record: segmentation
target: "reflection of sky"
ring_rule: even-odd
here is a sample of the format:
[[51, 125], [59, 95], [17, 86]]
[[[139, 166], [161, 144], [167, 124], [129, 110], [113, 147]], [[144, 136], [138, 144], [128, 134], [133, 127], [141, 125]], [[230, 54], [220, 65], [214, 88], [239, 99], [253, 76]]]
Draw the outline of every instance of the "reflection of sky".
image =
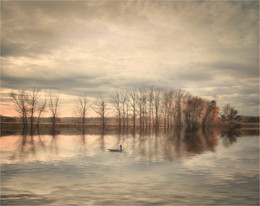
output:
[[252, 177], [258, 173], [259, 163], [259, 139], [255, 137], [246, 137], [242, 138], [239, 138], [239, 144], [233, 144], [230, 148], [224, 147], [221, 143], [217, 148], [216, 152], [212, 153], [208, 152], [205, 154], [189, 159], [184, 162], [184, 166], [191, 170], [198, 170], [209, 173], [213, 181], [224, 181], [229, 179], [233, 179], [237, 175], [247, 175]]
[[[221, 139], [214, 152], [208, 150], [198, 155], [186, 155], [187, 151], [177, 155], [173, 146], [166, 147], [166, 138], [161, 136], [157, 138], [153, 136], [149, 138], [141, 137], [107, 135], [103, 137], [99, 135], [85, 135], [84, 146], [82, 136], [56, 135], [56, 146], [52, 140], [52, 136], [42, 135], [43, 148], [35, 138], [34, 144], [38, 146], [33, 151], [29, 146], [24, 150], [25, 154], [20, 158], [21, 153], [20, 136], [1, 137], [0, 141], [1, 149], [1, 168], [2, 190], [5, 197], [16, 194], [21, 196], [15, 198], [26, 204], [30, 200], [35, 204], [39, 201], [46, 204], [53, 201], [53, 205], [70, 204], [97, 204], [115, 205], [115, 200], [119, 205], [132, 204], [157, 203], [161, 205], [170, 203], [181, 204], [224, 204], [239, 205], [255, 204], [258, 200], [258, 191], [259, 141], [258, 137], [248, 137], [238, 138], [237, 142], [228, 147], [223, 146]], [[122, 143], [124, 151], [120, 153], [113, 153], [107, 152], [106, 148], [115, 148]], [[167, 152], [170, 147], [172, 152], [170, 160]], [[28, 145], [32, 141], [28, 136]]]
[[[4, 137], [1, 138], [1, 143], [0, 147], [3, 158], [2, 159], [2, 163], [24, 163], [38, 161], [58, 161], [63, 160], [63, 161], [79, 157], [80, 156], [96, 156], [103, 152], [107, 151], [108, 148], [118, 148], [121, 143], [125, 153], [135, 160], [143, 160], [159, 162], [164, 161], [175, 161], [180, 160], [184, 157], [191, 156], [202, 153], [210, 149], [209, 147], [215, 147], [215, 143], [206, 143], [205, 137], [202, 135], [192, 135], [193, 141], [186, 139], [182, 136], [181, 137], [169, 136], [166, 134], [157, 136], [153, 134], [147, 135], [136, 134], [134, 137], [130, 135], [59, 135], [54, 136], [48, 135], [27, 135], [23, 137], [18, 135], [14, 136]], [[216, 137], [211, 138], [215, 139]]]

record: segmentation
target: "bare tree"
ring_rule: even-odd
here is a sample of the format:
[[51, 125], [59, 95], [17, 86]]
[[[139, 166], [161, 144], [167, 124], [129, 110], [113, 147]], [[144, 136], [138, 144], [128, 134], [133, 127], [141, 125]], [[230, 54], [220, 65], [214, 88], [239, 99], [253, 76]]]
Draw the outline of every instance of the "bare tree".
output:
[[15, 110], [21, 115], [22, 120], [24, 129], [27, 128], [27, 116], [28, 110], [27, 99], [28, 97], [24, 90], [16, 92], [12, 91], [10, 94], [10, 95], [12, 98], [15, 106]]
[[57, 120], [58, 114], [58, 107], [60, 103], [59, 100], [59, 96], [54, 96], [50, 94], [49, 97], [49, 109], [51, 113], [51, 118], [53, 126], [53, 129]]
[[175, 105], [174, 111], [175, 110], [174, 116], [175, 120], [175, 123], [176, 127], [180, 127], [182, 124], [182, 109], [183, 99], [185, 94], [184, 90], [178, 89], [174, 91], [173, 97]]
[[205, 101], [205, 109], [204, 116], [202, 118], [202, 127], [204, 131], [208, 125], [209, 122], [206, 120], [208, 120], [208, 116], [209, 118], [211, 113], [213, 116], [217, 115], [218, 108], [216, 106], [216, 101], [214, 100], [210, 101]]
[[154, 125], [153, 117], [154, 113], [153, 115], [154, 98], [154, 89], [155, 88], [151, 87], [148, 92], [148, 111], [149, 113], [148, 118], [149, 128], [151, 128], [151, 125]]
[[154, 95], [154, 101], [155, 117], [155, 127], [158, 128], [159, 128], [160, 124], [159, 126], [159, 111], [160, 107], [161, 95], [161, 89], [156, 89]]
[[200, 119], [204, 105], [204, 100], [198, 97], [193, 97], [191, 95], [187, 96], [187, 99], [185, 103], [185, 107], [184, 112], [183, 110], [186, 126], [189, 129], [194, 129], [198, 127]]
[[164, 126], [165, 128], [169, 128], [172, 124], [171, 120], [173, 115], [172, 116], [173, 106], [173, 96], [174, 92], [175, 91], [171, 90], [166, 91], [168, 90], [164, 91], [163, 95], [162, 96], [162, 111], [164, 118]]
[[162, 97], [162, 102], [161, 100], [162, 105], [161, 110], [163, 117], [163, 125], [165, 129], [167, 125], [167, 121], [168, 107], [168, 101], [169, 103], [168, 96], [168, 92], [167, 90], [163, 92]]
[[129, 127], [129, 98], [127, 95], [126, 108], [126, 120], [127, 130]]
[[105, 126], [105, 120], [106, 114], [108, 111], [108, 103], [107, 99], [102, 96], [100, 96], [100, 97], [96, 99], [96, 107], [95, 112], [101, 117], [102, 121], [102, 127], [104, 130]]
[[121, 91], [121, 105], [122, 109], [123, 125], [124, 130], [126, 126], [128, 130], [129, 122], [129, 91], [127, 89], [123, 89], [125, 90]]
[[132, 89], [129, 93], [130, 97], [130, 105], [132, 109], [133, 115], [132, 114], [133, 118], [133, 127], [135, 130], [136, 120], [136, 111], [137, 107], [136, 109], [137, 105], [137, 94], [136, 89]]
[[88, 107], [88, 100], [86, 94], [82, 95], [84, 96], [78, 98], [78, 104], [76, 108], [76, 112], [78, 117], [80, 118], [82, 122], [82, 125], [84, 128], [85, 124], [87, 115]]
[[138, 107], [139, 119], [139, 126], [141, 130], [142, 124], [142, 109], [143, 111], [142, 105], [143, 107], [142, 102], [141, 94], [141, 90], [140, 88], [137, 94], [137, 103]]
[[34, 113], [36, 112], [38, 105], [39, 101], [38, 103], [40, 96], [40, 89], [34, 87], [32, 91], [28, 94], [27, 102], [29, 107], [30, 115], [31, 130], [33, 128], [34, 118]]
[[121, 107], [121, 101], [120, 92], [118, 91], [114, 91], [114, 92], [111, 97], [112, 107], [114, 108], [118, 118], [118, 122], [119, 130], [121, 130], [121, 117], [122, 119], [121, 115], [122, 116], [121, 112], [122, 114]]
[[137, 103], [139, 111], [139, 116], [140, 128], [144, 128], [146, 123], [146, 111], [147, 113], [146, 108], [147, 110], [146, 105], [146, 91], [143, 89], [139, 89], [139, 91], [137, 97]]
[[142, 98], [143, 110], [142, 114], [143, 112], [142, 117], [143, 115], [143, 128], [147, 128], [147, 124], [148, 120], [147, 115], [147, 92], [145, 89], [142, 93]]
[[123, 93], [122, 91], [121, 99], [122, 111], [123, 125], [123, 129], [125, 129], [126, 123], [126, 110], [127, 98], [126, 93]]
[[47, 103], [47, 100], [46, 93], [43, 100], [43, 102], [39, 105], [37, 110], [38, 110], [37, 125], [38, 128], [39, 126], [41, 114], [45, 111]]

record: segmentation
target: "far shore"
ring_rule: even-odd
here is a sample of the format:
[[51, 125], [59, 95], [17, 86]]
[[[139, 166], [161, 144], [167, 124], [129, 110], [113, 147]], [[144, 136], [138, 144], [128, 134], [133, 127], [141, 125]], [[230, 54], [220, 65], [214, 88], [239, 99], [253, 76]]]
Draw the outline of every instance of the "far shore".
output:
[[[259, 123], [240, 123], [241, 125], [241, 129], [255, 129], [259, 130], [260, 129], [259, 126], [260, 126]], [[55, 123], [55, 126], [71, 126], [82, 127], [82, 124], [80, 123], [63, 122], [62, 122]], [[1, 126], [5, 126], [7, 127], [12, 125], [15, 126], [20, 126], [24, 125], [20, 122], [3, 122], [2, 120], [1, 125]], [[89, 126], [93, 127], [92, 126], [96, 127], [99, 126], [103, 126], [99, 123], [87, 123], [86, 122], [85, 127]], [[105, 126], [113, 126], [117, 127], [118, 125], [114, 122], [109, 122], [105, 124], [107, 125]], [[52, 123], [41, 123], [38, 125], [43, 126], [52, 126]], [[131, 127], [134, 125], [130, 124], [129, 123], [129, 127]], [[28, 127], [30, 128], [30, 123], [28, 123]], [[32, 125], [36, 126], [37, 124], [35, 123]], [[140, 126], [136, 125], [137, 128]]]
[[[55, 124], [55, 131], [67, 134], [76, 134], [84, 132], [91, 134], [111, 134], [118, 133], [119, 131], [118, 125], [114, 122], [110, 122], [106, 123], [105, 130], [100, 123], [87, 123], [83, 128], [83, 125], [78, 123], [64, 122], [60, 122]], [[20, 122], [1, 122], [1, 132], [0, 136], [12, 135], [16, 134], [21, 134], [23, 131], [23, 124]], [[240, 128], [238, 128], [242, 133], [252, 135], [259, 135], [259, 123], [242, 123]], [[52, 123], [40, 123], [38, 128], [34, 123], [33, 131], [37, 133], [49, 133], [53, 131], [53, 127]], [[133, 131], [133, 125], [130, 124], [129, 127], [121, 128], [120, 132], [126, 133], [130, 134], [131, 133], [137, 133], [142, 131], [147, 132], [152, 132], [154, 128], [149, 128], [140, 130], [138, 124]], [[27, 132], [32, 131], [29, 123], [27, 127]], [[220, 131], [225, 128], [219, 127], [214, 128]], [[161, 127], [159, 129], [163, 132], [165, 128]], [[169, 128], [170, 130], [174, 128]]]

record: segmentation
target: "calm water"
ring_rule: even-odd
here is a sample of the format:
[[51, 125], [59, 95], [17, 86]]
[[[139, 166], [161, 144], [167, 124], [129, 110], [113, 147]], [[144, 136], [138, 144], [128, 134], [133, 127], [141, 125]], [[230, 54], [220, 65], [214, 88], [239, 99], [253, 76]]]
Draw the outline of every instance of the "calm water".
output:
[[[71, 135], [59, 133], [55, 135], [45, 134], [1, 136], [0, 140], [1, 160], [1, 205], [7, 205], [259, 205], [259, 137], [243, 135], [236, 138], [236, 133], [228, 134], [229, 137], [223, 137], [215, 131], [207, 134], [200, 132], [187, 135], [183, 132], [171, 132], [124, 134], [79, 134]], [[118, 148], [121, 143], [123, 147], [123, 153], [109, 152], [106, 148]]]

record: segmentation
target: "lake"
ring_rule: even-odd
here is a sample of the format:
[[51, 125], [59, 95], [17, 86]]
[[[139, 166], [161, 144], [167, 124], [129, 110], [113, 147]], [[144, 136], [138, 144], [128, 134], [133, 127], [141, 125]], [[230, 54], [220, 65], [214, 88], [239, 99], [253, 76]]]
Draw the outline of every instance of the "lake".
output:
[[[1, 205], [8, 205], [259, 205], [259, 139], [258, 132], [252, 133], [234, 131], [225, 132], [213, 131], [207, 132], [163, 131], [149, 132], [139, 131], [126, 133], [106, 132], [98, 132], [82, 131], [79, 128], [78, 132], [38, 132], [2, 136], [0, 140], [1, 162]], [[123, 147], [123, 152], [109, 152], [107, 148], [119, 148], [120, 143]]]

